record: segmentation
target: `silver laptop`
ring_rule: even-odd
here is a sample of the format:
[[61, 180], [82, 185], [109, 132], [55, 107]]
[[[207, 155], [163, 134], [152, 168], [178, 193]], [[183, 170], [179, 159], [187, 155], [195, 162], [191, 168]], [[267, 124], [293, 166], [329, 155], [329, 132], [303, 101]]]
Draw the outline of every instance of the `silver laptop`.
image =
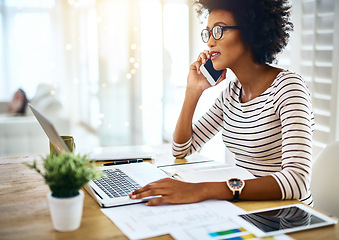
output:
[[[103, 207], [109, 207], [130, 204], [146, 201], [148, 199], [134, 200], [129, 198], [128, 194], [134, 190], [146, 185], [146, 184], [169, 176], [164, 172], [148, 162], [142, 162], [138, 163], [133, 163], [99, 167], [105, 174], [105, 177], [91, 181], [85, 186], [86, 191]], [[56, 150], [60, 152], [69, 150], [59, 135], [51, 122], [39, 112], [29, 103], [29, 106], [35, 116], [51, 142], [55, 147]]]

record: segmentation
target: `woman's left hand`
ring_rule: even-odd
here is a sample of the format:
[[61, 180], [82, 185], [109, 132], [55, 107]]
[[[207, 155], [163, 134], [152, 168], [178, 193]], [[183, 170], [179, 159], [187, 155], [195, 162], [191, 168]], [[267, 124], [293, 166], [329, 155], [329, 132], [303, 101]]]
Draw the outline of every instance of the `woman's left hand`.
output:
[[150, 206], [154, 206], [159, 204], [170, 203], [174, 204], [191, 203], [199, 202], [206, 199], [204, 199], [203, 183], [192, 183], [184, 182], [177, 180], [169, 178], [166, 178], [153, 182], [141, 188], [136, 190], [129, 195], [131, 199], [139, 199], [147, 197], [155, 196], [159, 196], [147, 202], [146, 205]]

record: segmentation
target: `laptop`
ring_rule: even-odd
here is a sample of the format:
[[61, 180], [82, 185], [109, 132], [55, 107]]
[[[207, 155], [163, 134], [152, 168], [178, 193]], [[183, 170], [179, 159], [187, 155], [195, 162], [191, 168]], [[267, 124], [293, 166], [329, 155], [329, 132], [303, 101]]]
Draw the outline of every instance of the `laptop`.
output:
[[[129, 198], [128, 194], [133, 191], [154, 181], [168, 177], [167, 174], [149, 162], [138, 162], [140, 163], [121, 164], [108, 166], [98, 167], [100, 169], [104, 172], [105, 176], [99, 179], [89, 181], [89, 182], [84, 188], [98, 203], [102, 207], [109, 207], [118, 206], [142, 202], [150, 199], [148, 198], [135, 200]], [[59, 135], [51, 122], [30, 104], [29, 106], [42, 128], [57, 151], [60, 152], [64, 151], [69, 152], [69, 150], [64, 142]]]

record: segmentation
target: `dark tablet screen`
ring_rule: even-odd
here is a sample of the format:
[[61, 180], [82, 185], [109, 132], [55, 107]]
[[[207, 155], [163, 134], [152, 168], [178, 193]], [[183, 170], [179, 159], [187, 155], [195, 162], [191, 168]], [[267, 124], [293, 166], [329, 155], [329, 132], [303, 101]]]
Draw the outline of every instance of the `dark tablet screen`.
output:
[[259, 212], [240, 215], [240, 217], [256, 226], [258, 228], [267, 233], [269, 232], [281, 230], [291, 229], [299, 227], [304, 227], [302, 226], [309, 227], [315, 224], [324, 223], [325, 221], [309, 212], [295, 206], [274, 210], [263, 211]]

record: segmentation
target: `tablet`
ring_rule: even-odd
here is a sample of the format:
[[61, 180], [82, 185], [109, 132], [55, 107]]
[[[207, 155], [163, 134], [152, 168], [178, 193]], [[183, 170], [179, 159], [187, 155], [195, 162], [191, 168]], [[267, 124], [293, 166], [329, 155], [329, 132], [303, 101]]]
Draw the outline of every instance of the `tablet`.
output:
[[336, 224], [337, 220], [323, 214], [305, 205], [301, 204], [296, 204], [294, 205], [290, 205], [266, 209], [249, 212], [245, 214], [238, 215], [234, 220], [244, 228], [258, 237], [264, 237], [264, 236], [280, 234], [298, 231], [321, 227]]

